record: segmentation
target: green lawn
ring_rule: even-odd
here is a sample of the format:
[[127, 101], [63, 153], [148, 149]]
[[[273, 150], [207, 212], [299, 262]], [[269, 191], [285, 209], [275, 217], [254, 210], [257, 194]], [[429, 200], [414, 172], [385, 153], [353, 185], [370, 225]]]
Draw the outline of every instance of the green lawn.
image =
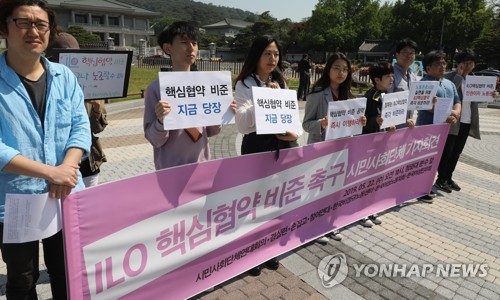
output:
[[139, 99], [141, 98], [141, 90], [145, 90], [148, 85], [158, 77], [159, 69], [148, 69], [142, 68], [132, 67], [129, 81], [128, 92], [129, 97], [123, 98], [109, 99], [113, 102], [126, 101], [126, 100]]

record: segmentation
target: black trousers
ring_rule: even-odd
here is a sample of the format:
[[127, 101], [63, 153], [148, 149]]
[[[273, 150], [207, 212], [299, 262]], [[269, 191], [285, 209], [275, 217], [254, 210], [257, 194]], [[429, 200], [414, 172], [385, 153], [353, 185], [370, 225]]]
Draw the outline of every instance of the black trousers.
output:
[[[7, 267], [7, 273], [6, 296], [8, 300], [14, 299], [33, 300], [38, 299], [36, 291], [36, 284], [39, 277], [39, 241], [27, 242], [28, 243], [6, 244], [3, 243], [3, 223], [0, 223], [0, 248], [2, 253], [2, 257]], [[64, 255], [62, 231], [52, 236], [42, 240], [45, 263], [50, 279], [52, 295], [54, 300], [67, 299], [66, 275]]]
[[298, 100], [305, 99], [309, 89], [310, 83], [310, 76], [308, 75], [301, 75], [299, 81], [299, 85], [298, 92], [297, 97], [298, 95]]
[[438, 168], [438, 180], [451, 180], [454, 171], [458, 162], [460, 156], [465, 146], [468, 137], [471, 124], [460, 123], [460, 127], [459, 132], [457, 136], [453, 135], [448, 135], [443, 152]]

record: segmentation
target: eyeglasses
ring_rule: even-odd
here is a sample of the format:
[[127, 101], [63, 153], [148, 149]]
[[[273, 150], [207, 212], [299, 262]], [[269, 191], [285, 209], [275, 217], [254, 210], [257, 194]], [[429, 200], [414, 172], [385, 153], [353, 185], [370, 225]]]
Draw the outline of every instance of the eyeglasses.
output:
[[346, 68], [336, 67], [338, 66], [334, 66], [333, 65], [332, 70], [335, 72], [339, 74], [346, 73], [350, 72], [348, 71], [350, 70]]
[[416, 52], [412, 51], [402, 51], [400, 52], [402, 55], [409, 56], [413, 56], [417, 53]]
[[434, 66], [445, 66], [447, 65], [446, 61], [438, 61], [431, 64]]
[[28, 29], [28, 30], [33, 28], [33, 25], [37, 30], [38, 32], [43, 33], [44, 33], [50, 30], [50, 26], [49, 22], [40, 20], [34, 22], [27, 18], [13, 18], [15, 19], [11, 19], [19, 29]]

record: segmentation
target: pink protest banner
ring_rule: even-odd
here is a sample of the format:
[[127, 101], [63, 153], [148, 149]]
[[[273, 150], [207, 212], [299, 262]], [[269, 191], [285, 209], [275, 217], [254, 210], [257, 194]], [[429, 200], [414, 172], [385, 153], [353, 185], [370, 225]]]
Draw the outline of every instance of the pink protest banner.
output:
[[448, 131], [448, 125], [444, 124], [398, 130], [393, 133], [380, 133], [337, 140], [281, 151], [279, 160], [275, 161], [273, 152], [224, 159], [178, 167], [102, 185], [70, 195], [63, 203], [64, 234], [66, 247], [70, 299], [181, 299], [190, 297], [210, 287], [225, 281], [261, 263], [306, 243], [327, 232], [427, 193], [432, 183]]

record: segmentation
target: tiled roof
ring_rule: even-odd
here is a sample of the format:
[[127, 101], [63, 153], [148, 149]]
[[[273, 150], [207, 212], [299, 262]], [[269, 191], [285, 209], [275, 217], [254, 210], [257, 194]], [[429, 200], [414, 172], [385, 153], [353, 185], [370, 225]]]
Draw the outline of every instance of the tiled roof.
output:
[[379, 53], [387, 53], [391, 52], [394, 48], [396, 43], [394, 41], [380, 40], [365, 40], [361, 46], [359, 47], [358, 52]]
[[244, 21], [243, 20], [231, 19], [225, 18], [225, 19], [221, 21], [216, 23], [203, 26], [202, 27], [206, 29], [222, 28], [226, 27], [243, 28], [253, 25], [253, 23]]

